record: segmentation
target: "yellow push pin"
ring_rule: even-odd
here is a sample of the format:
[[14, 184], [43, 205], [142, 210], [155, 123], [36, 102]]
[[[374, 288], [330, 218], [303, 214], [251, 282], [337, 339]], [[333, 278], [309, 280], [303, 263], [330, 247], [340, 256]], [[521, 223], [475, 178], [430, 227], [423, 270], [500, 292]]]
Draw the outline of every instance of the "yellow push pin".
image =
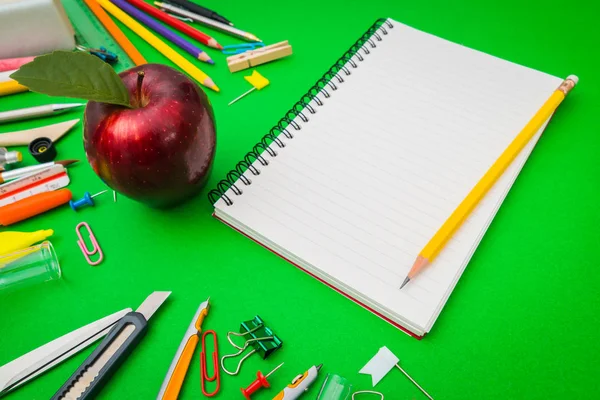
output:
[[244, 76], [244, 78], [254, 87], [233, 100], [228, 104], [229, 106], [236, 102], [253, 91], [256, 90], [260, 90], [270, 84], [269, 80], [264, 77], [259, 73], [255, 70], [250, 76]]

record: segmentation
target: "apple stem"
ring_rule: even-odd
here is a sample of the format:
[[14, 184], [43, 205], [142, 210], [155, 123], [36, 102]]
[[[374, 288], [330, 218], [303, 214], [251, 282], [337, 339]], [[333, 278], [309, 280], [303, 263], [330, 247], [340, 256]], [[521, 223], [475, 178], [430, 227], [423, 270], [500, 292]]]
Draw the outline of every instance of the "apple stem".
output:
[[137, 84], [137, 106], [140, 107], [142, 106], [142, 92], [141, 94], [142, 89], [142, 85], [145, 74], [143, 71], [138, 71]]

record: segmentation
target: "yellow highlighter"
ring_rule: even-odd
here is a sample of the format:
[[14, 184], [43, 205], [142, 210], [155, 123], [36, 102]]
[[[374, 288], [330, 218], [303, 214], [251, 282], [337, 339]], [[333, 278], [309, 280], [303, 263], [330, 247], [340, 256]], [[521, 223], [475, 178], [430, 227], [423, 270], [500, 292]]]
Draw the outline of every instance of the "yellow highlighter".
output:
[[41, 230], [34, 232], [0, 232], [0, 255], [8, 254], [28, 247], [35, 243], [40, 242], [53, 235], [54, 231], [52, 230]]
[[0, 97], [2, 96], [28, 91], [28, 89], [26, 86], [20, 85], [17, 81], [13, 80], [8, 80], [10, 81], [0, 82]]
[[196, 347], [200, 339], [201, 328], [204, 319], [207, 315], [210, 307], [209, 298], [200, 305], [183, 338], [178, 348], [163, 382], [159, 393], [156, 399], [165, 400], [177, 400], [180, 391]]

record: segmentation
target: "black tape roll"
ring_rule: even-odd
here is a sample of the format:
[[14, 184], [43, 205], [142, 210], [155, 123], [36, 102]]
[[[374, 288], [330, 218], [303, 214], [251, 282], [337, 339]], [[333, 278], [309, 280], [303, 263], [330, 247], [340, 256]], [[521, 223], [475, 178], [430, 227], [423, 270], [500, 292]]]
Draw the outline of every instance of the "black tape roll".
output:
[[40, 163], [44, 163], [53, 161], [57, 157], [57, 152], [54, 144], [51, 139], [43, 137], [34, 139], [29, 145], [28, 149], [31, 155]]

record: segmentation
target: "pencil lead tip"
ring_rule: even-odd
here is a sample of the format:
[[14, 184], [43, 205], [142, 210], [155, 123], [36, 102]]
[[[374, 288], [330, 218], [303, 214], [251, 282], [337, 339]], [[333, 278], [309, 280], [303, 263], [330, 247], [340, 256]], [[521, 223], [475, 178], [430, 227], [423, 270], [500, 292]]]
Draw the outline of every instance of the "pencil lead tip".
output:
[[211, 78], [207, 77], [203, 82], [203, 85], [217, 92], [221, 91]]
[[213, 65], [215, 64], [213, 60], [211, 59], [210, 59], [206, 61], [208, 62], [206, 63]]
[[401, 290], [410, 280], [411, 279], [407, 276], [400, 287]]
[[76, 163], [80, 161], [78, 160], [64, 160], [60, 161], [57, 161], [56, 164], [59, 164], [65, 167]]
[[212, 63], [212, 60], [208, 54], [204, 52], [202, 52], [197, 56], [198, 60], [209, 63]]

